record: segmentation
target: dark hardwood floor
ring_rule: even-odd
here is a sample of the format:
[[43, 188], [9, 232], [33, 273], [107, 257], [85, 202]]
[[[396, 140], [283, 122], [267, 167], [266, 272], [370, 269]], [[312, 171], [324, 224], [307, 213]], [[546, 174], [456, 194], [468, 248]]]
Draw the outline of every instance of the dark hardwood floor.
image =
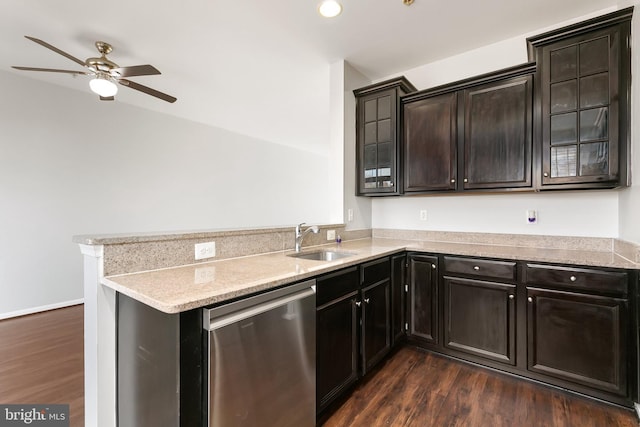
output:
[[450, 426], [479, 427], [520, 427], [537, 426], [570, 427], [639, 426], [634, 412], [570, 394], [554, 389], [449, 359], [411, 347], [404, 347], [393, 356], [367, 381], [356, 388], [351, 396], [325, 423], [325, 427], [367, 426], [402, 426], [439, 427]]
[[83, 305], [69, 307], [0, 321], [0, 404], [70, 404], [70, 427], [79, 427], [84, 425], [84, 373], [83, 350]]
[[[513, 427], [542, 426], [565, 427], [639, 426], [633, 412], [543, 386], [472, 366], [406, 346], [385, 362], [383, 367], [375, 372], [369, 380], [354, 390], [353, 395], [325, 422], [327, 427], [367, 426], [416, 426]], [[83, 305], [0, 321], [0, 403], [66, 403], [70, 405], [71, 427], [79, 427], [84, 425], [83, 381]]]

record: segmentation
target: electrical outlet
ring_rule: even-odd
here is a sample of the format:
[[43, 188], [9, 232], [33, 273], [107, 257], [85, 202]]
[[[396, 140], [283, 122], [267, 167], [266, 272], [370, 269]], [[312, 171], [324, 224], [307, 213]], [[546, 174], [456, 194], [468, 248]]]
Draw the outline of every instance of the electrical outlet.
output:
[[354, 217], [353, 209], [348, 209], [347, 214], [348, 212], [348, 220], [349, 222], [353, 221]]
[[195, 244], [195, 260], [199, 260], [204, 259], [215, 257], [216, 253], [215, 242], [208, 242], [204, 243]]
[[427, 210], [420, 210], [419, 215], [421, 221], [427, 221]]
[[327, 239], [328, 241], [332, 241], [335, 240], [336, 232], [335, 230], [327, 230]]

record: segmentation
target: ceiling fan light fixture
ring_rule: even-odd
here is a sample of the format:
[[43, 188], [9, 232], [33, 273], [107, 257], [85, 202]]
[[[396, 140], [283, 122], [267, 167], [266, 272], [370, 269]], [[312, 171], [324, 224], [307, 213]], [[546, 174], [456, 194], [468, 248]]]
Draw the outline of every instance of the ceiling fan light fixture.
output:
[[102, 97], [111, 97], [117, 94], [118, 88], [115, 82], [110, 77], [98, 74], [89, 82], [90, 89], [95, 93]]
[[338, 1], [334, 0], [324, 0], [318, 7], [318, 12], [324, 17], [328, 18], [332, 18], [338, 16], [342, 11], [342, 5]]

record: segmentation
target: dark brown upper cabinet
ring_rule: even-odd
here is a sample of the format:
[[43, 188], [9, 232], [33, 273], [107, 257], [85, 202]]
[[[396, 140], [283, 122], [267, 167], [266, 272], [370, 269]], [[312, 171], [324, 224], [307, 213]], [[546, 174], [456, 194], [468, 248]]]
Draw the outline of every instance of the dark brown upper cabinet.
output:
[[422, 192], [444, 190], [452, 190], [456, 189], [457, 163], [457, 96], [455, 92], [419, 98], [412, 101], [405, 102], [403, 106], [404, 142], [403, 146], [404, 158], [404, 192]]
[[532, 188], [532, 100], [534, 64], [530, 63], [404, 96], [401, 101], [403, 116], [404, 193], [420, 193], [438, 191]]
[[532, 115], [532, 97], [533, 77], [531, 74], [510, 78], [464, 90], [465, 115], [464, 128], [464, 166], [463, 189], [469, 189], [531, 187]]
[[401, 170], [399, 144], [400, 140], [399, 133], [400, 113], [399, 104], [400, 96], [416, 90], [406, 78], [401, 77], [354, 90], [357, 101], [356, 108], [356, 131], [357, 195], [395, 195], [400, 194], [402, 187], [399, 172]]
[[538, 69], [536, 95], [539, 139], [541, 143], [540, 189], [609, 188], [629, 185], [628, 176], [629, 128], [630, 56], [630, 22], [634, 8], [628, 8], [610, 14], [529, 38], [528, 43], [529, 59], [537, 61]]

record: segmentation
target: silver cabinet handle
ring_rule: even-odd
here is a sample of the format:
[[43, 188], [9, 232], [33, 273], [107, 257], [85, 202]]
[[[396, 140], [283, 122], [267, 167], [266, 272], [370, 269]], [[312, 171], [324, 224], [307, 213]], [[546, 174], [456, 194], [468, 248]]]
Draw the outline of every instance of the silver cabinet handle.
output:
[[467, 183], [468, 181], [467, 177], [466, 179], [465, 177], [463, 180], [464, 183]]
[[510, 294], [509, 297], [510, 300], [513, 300], [514, 299], [514, 295], [512, 294]]
[[479, 266], [475, 266], [472, 268], [476, 271], [479, 271], [480, 269], [480, 267]]
[[550, 175], [546, 172], [544, 172], [543, 175], [544, 177], [548, 177]]
[[369, 298], [365, 298], [364, 301], [366, 304], [369, 304], [370, 300]]
[[361, 305], [361, 301], [355, 301], [355, 305], [358, 307], [362, 306]]
[[434, 269], [436, 269], [436, 265], [435, 264], [431, 264], [431, 268]]
[[576, 276], [571, 276], [570, 278], [571, 282], [575, 282], [577, 280]]
[[391, 181], [389, 184], [390, 187], [393, 187], [394, 185], [393, 181], [392, 183]]
[[451, 179], [451, 183], [455, 183], [456, 182], [455, 179]]
[[532, 297], [528, 297], [527, 300], [530, 304], [531, 303], [533, 302], [533, 298]]

